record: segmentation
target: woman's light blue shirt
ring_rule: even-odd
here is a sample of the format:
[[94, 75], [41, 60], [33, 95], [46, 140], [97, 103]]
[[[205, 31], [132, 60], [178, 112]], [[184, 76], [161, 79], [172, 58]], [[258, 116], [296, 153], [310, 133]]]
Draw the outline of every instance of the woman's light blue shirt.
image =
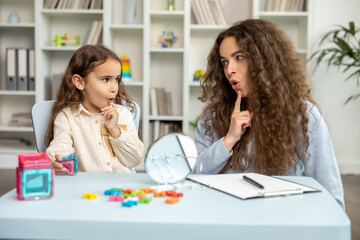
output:
[[[307, 105], [307, 112], [309, 119], [308, 125], [309, 145], [308, 149], [309, 155], [305, 156], [304, 159], [300, 159], [296, 171], [288, 175], [301, 176], [303, 172], [305, 172], [305, 176], [312, 177], [322, 185], [337, 201], [344, 209], [344, 195], [342, 181], [340, 175], [329, 132], [325, 122], [317, 108], [313, 104], [309, 103]], [[206, 127], [204, 121], [204, 116], [202, 116], [198, 123], [195, 134], [195, 141], [199, 154], [195, 173], [200, 174], [217, 174], [225, 165], [233, 152], [228, 152], [224, 146], [223, 137], [215, 141], [213, 141], [211, 136], [205, 134]], [[228, 173], [233, 173], [237, 171], [230, 169], [225, 172]], [[209, 122], [210, 126], [211, 128], [211, 122]]]

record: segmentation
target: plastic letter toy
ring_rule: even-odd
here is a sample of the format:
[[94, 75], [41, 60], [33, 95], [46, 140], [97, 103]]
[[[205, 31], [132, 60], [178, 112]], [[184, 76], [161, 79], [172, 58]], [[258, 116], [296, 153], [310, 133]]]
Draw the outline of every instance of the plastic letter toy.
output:
[[171, 197], [175, 196], [176, 194], [176, 192], [172, 190], [168, 190], [170, 191], [165, 191], [166, 195], [166, 196]]
[[171, 198], [167, 198], [165, 202], [168, 204], [175, 204], [180, 202], [180, 199], [176, 197], [169, 197]]
[[16, 182], [18, 198], [20, 200], [31, 200], [46, 199], [52, 197], [54, 192], [53, 181], [54, 183], [54, 172], [51, 167], [51, 163], [49, 159], [45, 153], [36, 153], [32, 154], [26, 154], [18, 155], [19, 162], [19, 166], [16, 170]]
[[152, 198], [150, 198], [144, 197], [146, 198], [141, 198], [139, 201], [140, 204], [149, 204], [152, 200]]
[[127, 190], [122, 190], [124, 194], [130, 194], [131, 192], [131, 190], [129, 189], [125, 189]]
[[122, 204], [123, 207], [128, 207], [137, 206], [138, 202], [136, 201], [124, 201]]
[[156, 198], [161, 197], [166, 197], [166, 194], [163, 190], [162, 192], [154, 192], [154, 195]]
[[137, 194], [136, 196], [139, 200], [143, 198], [144, 198], [148, 197], [144, 194]]
[[111, 195], [109, 198], [109, 201], [113, 201], [122, 202], [124, 201], [124, 196]]
[[174, 197], [183, 197], [183, 193], [176, 193], [176, 196]]
[[154, 189], [148, 188], [144, 188], [146, 189], [142, 189], [140, 190], [144, 191], [145, 194], [153, 193], [156, 191]]
[[64, 157], [60, 160], [61, 164], [67, 169], [67, 174], [71, 176], [75, 175], [78, 171], [78, 160], [77, 156], [73, 153], [73, 154], [68, 155]]
[[178, 193], [172, 190], [168, 191], [165, 191], [166, 195], [166, 196], [171, 197], [183, 197], [183, 193]]
[[140, 190], [135, 193], [138, 195], [142, 195], [146, 194], [145, 191], [141, 190]]
[[111, 195], [109, 196], [115, 195], [119, 195], [117, 196], [122, 195], [123, 195], [123, 192], [122, 192], [118, 190], [110, 189], [111, 190], [107, 190], [103, 193], [106, 195]]
[[132, 197], [136, 196], [136, 191], [130, 191], [130, 193], [124, 193], [124, 197], [127, 198], [128, 197]]
[[89, 193], [85, 193], [83, 196], [84, 199], [93, 200], [97, 199], [98, 197], [98, 195], [97, 194]]

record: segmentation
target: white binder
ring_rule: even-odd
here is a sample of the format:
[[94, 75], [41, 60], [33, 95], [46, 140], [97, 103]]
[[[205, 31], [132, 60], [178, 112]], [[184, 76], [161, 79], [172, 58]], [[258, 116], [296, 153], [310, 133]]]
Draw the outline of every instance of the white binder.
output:
[[33, 49], [29, 49], [28, 55], [29, 73], [29, 81], [28, 90], [33, 91], [35, 91], [35, 50]]
[[17, 90], [17, 49], [15, 48], [7, 48], [6, 51], [6, 65], [7, 63], [6, 71], [6, 90]]
[[18, 86], [17, 90], [23, 91], [27, 91], [28, 89], [28, 82], [29, 84], [28, 75], [28, 49], [23, 48], [19, 48], [17, 52], [18, 68]]

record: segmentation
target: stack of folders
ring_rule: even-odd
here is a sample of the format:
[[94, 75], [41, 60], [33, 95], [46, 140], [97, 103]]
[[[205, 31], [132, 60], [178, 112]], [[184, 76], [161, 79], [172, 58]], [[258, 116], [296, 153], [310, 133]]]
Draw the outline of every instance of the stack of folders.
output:
[[35, 53], [34, 49], [22, 48], [7, 48], [6, 51], [6, 90], [31, 91], [35, 91]]
[[172, 97], [171, 92], [166, 92], [164, 88], [152, 88], [154, 87], [150, 88], [150, 100], [151, 114], [152, 116], [165, 115], [171, 115], [173, 114], [172, 109]]
[[100, 41], [102, 30], [103, 23], [102, 21], [94, 20], [92, 21], [91, 21], [87, 32], [83, 42], [83, 45], [90, 44], [96, 44]]
[[307, 7], [307, 1], [305, 0], [267, 0], [265, 6], [265, 11], [285, 12], [289, 12], [306, 11]]
[[224, 12], [220, 3], [219, 0], [191, 0], [192, 19], [194, 19], [195, 23], [201, 25], [227, 25], [227, 22], [225, 17]]
[[45, 9], [102, 9], [102, 0], [44, 0], [43, 7]]
[[16, 112], [18, 113], [13, 113], [8, 125], [8, 126], [17, 127], [30, 127], [32, 126], [32, 122], [31, 117], [29, 112]]
[[247, 173], [245, 174], [228, 174], [206, 175], [190, 175], [186, 178], [193, 181], [230, 195], [244, 200], [246, 199], [270, 197], [284, 196], [316, 192], [320, 191], [313, 188], [289, 181], [280, 178], [254, 173]]
[[149, 143], [151, 143], [156, 140], [160, 137], [164, 136], [168, 134], [176, 132], [181, 133], [182, 131], [182, 129], [181, 122], [171, 121], [165, 121], [155, 120], [149, 122]]

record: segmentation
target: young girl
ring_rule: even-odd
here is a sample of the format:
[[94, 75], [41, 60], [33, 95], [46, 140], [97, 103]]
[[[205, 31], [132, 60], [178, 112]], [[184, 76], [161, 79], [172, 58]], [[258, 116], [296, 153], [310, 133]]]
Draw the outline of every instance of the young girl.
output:
[[284, 33], [273, 24], [267, 21], [254, 19], [240, 22], [220, 33], [208, 57], [208, 67], [202, 84], [203, 94], [200, 99], [208, 103], [204, 110], [196, 130], [195, 138], [199, 154], [197, 166], [195, 172], [211, 174], [238, 172], [255, 172], [270, 175], [305, 175], [313, 178], [325, 187], [342, 206], [344, 206], [343, 191], [342, 183], [328, 130], [326, 125], [311, 95], [311, 91], [296, 51]]
[[143, 156], [144, 146], [138, 137], [131, 112], [124, 105], [119, 105], [123, 100], [129, 103], [131, 99], [121, 80], [122, 74], [121, 61], [115, 53], [101, 45], [85, 45], [78, 49], [72, 57], [69, 63], [61, 83], [52, 111], [51, 119], [46, 139], [46, 153], [52, 161], [56, 174], [65, 174], [66, 170], [59, 161], [62, 157], [75, 152], [78, 156], [78, 171], [95, 172], [119, 172], [130, 173], [132, 168], [139, 164]]

